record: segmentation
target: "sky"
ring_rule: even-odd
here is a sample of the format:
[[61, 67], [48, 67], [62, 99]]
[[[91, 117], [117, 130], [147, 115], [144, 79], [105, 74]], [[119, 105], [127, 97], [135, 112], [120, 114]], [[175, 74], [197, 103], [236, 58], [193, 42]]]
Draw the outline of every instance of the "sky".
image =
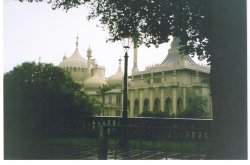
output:
[[[92, 55], [96, 60], [98, 65], [105, 66], [106, 77], [108, 77], [115, 73], [118, 67], [118, 59], [121, 57], [123, 61], [124, 51], [120, 42], [112, 43], [107, 43], [106, 41], [109, 36], [108, 31], [101, 28], [97, 19], [88, 21], [86, 17], [89, 11], [83, 6], [72, 9], [67, 12], [61, 9], [52, 10], [50, 5], [45, 2], [39, 3], [31, 3], [25, 2], [21, 3], [16, 0], [3, 0], [3, 6], [3, 58], [4, 74], [12, 69], [17, 65], [27, 61], [33, 61], [38, 62], [40, 57], [42, 62], [57, 65], [61, 62], [64, 55], [68, 57], [72, 55], [75, 49], [76, 36], [79, 36], [79, 51], [83, 58], [87, 59], [86, 52], [89, 46], [92, 50]], [[142, 46], [138, 49], [138, 69], [143, 71], [146, 66], [154, 64], [161, 63], [167, 55], [169, 47], [169, 43], [165, 43], [158, 48], [153, 47], [149, 48]], [[130, 75], [133, 64], [133, 50], [129, 49], [129, 60], [128, 71]]]

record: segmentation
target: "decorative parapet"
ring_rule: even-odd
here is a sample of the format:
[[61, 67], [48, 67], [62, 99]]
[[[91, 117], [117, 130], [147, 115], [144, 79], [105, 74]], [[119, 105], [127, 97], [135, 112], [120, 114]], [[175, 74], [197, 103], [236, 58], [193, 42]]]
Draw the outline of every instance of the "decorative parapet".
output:
[[202, 65], [185, 65], [187, 66], [176, 65], [178, 64], [169, 66], [158, 64], [157, 65], [153, 65], [146, 67], [147, 68], [143, 71], [138, 72], [132, 75], [136, 76], [134, 75], [148, 74], [152, 73], [163, 72], [175, 70], [186, 69], [192, 70], [196, 70], [200, 72], [207, 73], [209, 74], [210, 72], [210, 66], [201, 64]]
[[134, 85], [130, 87], [129, 90], [136, 89], [143, 89], [152, 88], [167, 87], [177, 87], [185, 85], [180, 83], [181, 82], [162, 82], [164, 83], [149, 84], [145, 83], [141, 84], [132, 84]]
[[200, 83], [194, 83], [193, 82], [192, 87], [197, 87], [195, 88], [199, 87], [202, 87], [202, 84]]

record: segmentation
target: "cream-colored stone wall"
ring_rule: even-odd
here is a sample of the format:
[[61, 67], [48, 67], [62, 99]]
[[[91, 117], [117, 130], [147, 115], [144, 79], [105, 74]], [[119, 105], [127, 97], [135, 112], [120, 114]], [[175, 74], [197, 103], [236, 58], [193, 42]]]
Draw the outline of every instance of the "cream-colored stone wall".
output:
[[177, 80], [181, 86], [186, 85], [184, 86], [191, 85], [192, 83], [192, 75], [196, 73], [194, 71], [184, 70], [178, 70], [176, 71], [177, 79]]
[[[134, 103], [135, 99], [139, 99], [139, 103], [140, 113], [144, 110], [144, 103], [145, 99], [149, 99], [149, 110], [152, 111], [154, 110], [154, 102], [157, 97], [160, 101], [160, 111], [166, 111], [166, 101], [168, 97], [171, 101], [170, 115], [175, 113], [175, 115], [181, 111], [185, 110], [189, 96], [194, 92], [200, 95], [204, 96], [208, 98], [210, 97], [210, 91], [208, 83], [200, 83], [204, 80], [208, 80], [208, 74], [200, 73], [193, 70], [178, 70], [174, 72], [170, 71], [171, 72], [162, 72], [144, 75], [143, 76], [143, 81], [141, 81], [142, 76], [140, 75], [134, 76], [129, 89], [128, 95], [130, 102], [130, 116], [133, 116], [134, 112]], [[209, 99], [208, 108], [210, 114], [212, 114], [211, 105], [211, 99]], [[154, 82], [155, 79], [160, 79], [160, 82]], [[172, 83], [176, 81], [176, 84]]]

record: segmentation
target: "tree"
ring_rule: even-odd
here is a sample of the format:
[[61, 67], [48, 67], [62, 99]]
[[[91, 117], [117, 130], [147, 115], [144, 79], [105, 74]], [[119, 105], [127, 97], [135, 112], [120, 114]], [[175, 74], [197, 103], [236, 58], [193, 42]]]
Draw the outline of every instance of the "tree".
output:
[[[125, 1], [119, 0], [95, 0], [88, 3], [92, 9], [89, 18], [99, 18], [102, 25], [108, 28], [112, 41], [118, 40], [125, 33], [129, 33], [137, 40], [149, 46], [150, 44], [157, 45], [164, 42], [167, 42], [170, 35], [180, 37], [182, 46], [181, 51], [185, 53], [197, 54], [200, 59], [208, 58], [208, 60], [211, 64], [210, 81], [213, 106], [213, 126], [211, 132], [211, 151], [209, 155], [209, 159], [247, 159], [247, 102], [246, 59], [246, 0], [163, 0], [161, 1], [147, 0], [142, 1], [138, 0], [129, 0]], [[72, 1], [64, 0], [49, 0], [55, 9], [62, 7], [67, 10], [80, 5], [86, 4], [85, 0], [76, 0]]]
[[211, 11], [211, 24], [209, 27], [211, 32], [210, 36], [211, 56], [211, 71], [210, 78], [211, 92], [213, 105], [213, 127], [210, 134], [211, 141], [209, 158], [214, 159], [247, 159], [247, 82], [246, 70], [247, 66], [246, 52], [247, 48], [246, 41], [246, 0], [240, 0], [239, 1], [233, 0], [227, 1], [223, 0], [218, 1], [212, 1], [210, 9]]
[[56, 67], [51, 64], [38, 64], [32, 63], [23, 63], [4, 75], [4, 124], [5, 140], [13, 139], [23, 139], [35, 137], [38, 138], [67, 135], [68, 136], [72, 136], [77, 135], [78, 131], [83, 132], [83, 125], [86, 117], [100, 113], [100, 105], [95, 101], [90, 99], [81, 89], [79, 85], [75, 83], [73, 79], [70, 77], [69, 73], [58, 67]]
[[183, 111], [180, 115], [180, 117], [189, 118], [207, 118], [208, 114], [207, 111], [207, 107], [208, 99], [206, 97], [202, 96], [201, 96], [194, 94], [194, 95], [190, 97], [188, 101], [188, 105], [185, 111]]

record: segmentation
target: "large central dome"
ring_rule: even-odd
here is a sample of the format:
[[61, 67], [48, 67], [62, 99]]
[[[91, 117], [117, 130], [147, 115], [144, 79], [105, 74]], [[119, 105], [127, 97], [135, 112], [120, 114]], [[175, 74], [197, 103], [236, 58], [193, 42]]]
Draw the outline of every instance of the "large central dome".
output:
[[68, 59], [65, 55], [63, 59], [63, 60], [59, 65], [59, 67], [63, 68], [71, 73], [73, 79], [77, 82], [82, 84], [90, 75], [89, 74], [89, 70], [91, 70], [92, 66], [92, 65], [89, 61], [89, 67], [88, 64], [88, 60], [84, 59], [80, 54], [78, 50], [78, 38], [77, 36], [76, 47], [74, 52]]
[[85, 68], [87, 68], [87, 60], [83, 58], [82, 57], [79, 52], [78, 49], [78, 41], [76, 44], [76, 48], [73, 54], [68, 58], [64, 58], [64, 59], [59, 65], [59, 66], [64, 68], [67, 67]]

